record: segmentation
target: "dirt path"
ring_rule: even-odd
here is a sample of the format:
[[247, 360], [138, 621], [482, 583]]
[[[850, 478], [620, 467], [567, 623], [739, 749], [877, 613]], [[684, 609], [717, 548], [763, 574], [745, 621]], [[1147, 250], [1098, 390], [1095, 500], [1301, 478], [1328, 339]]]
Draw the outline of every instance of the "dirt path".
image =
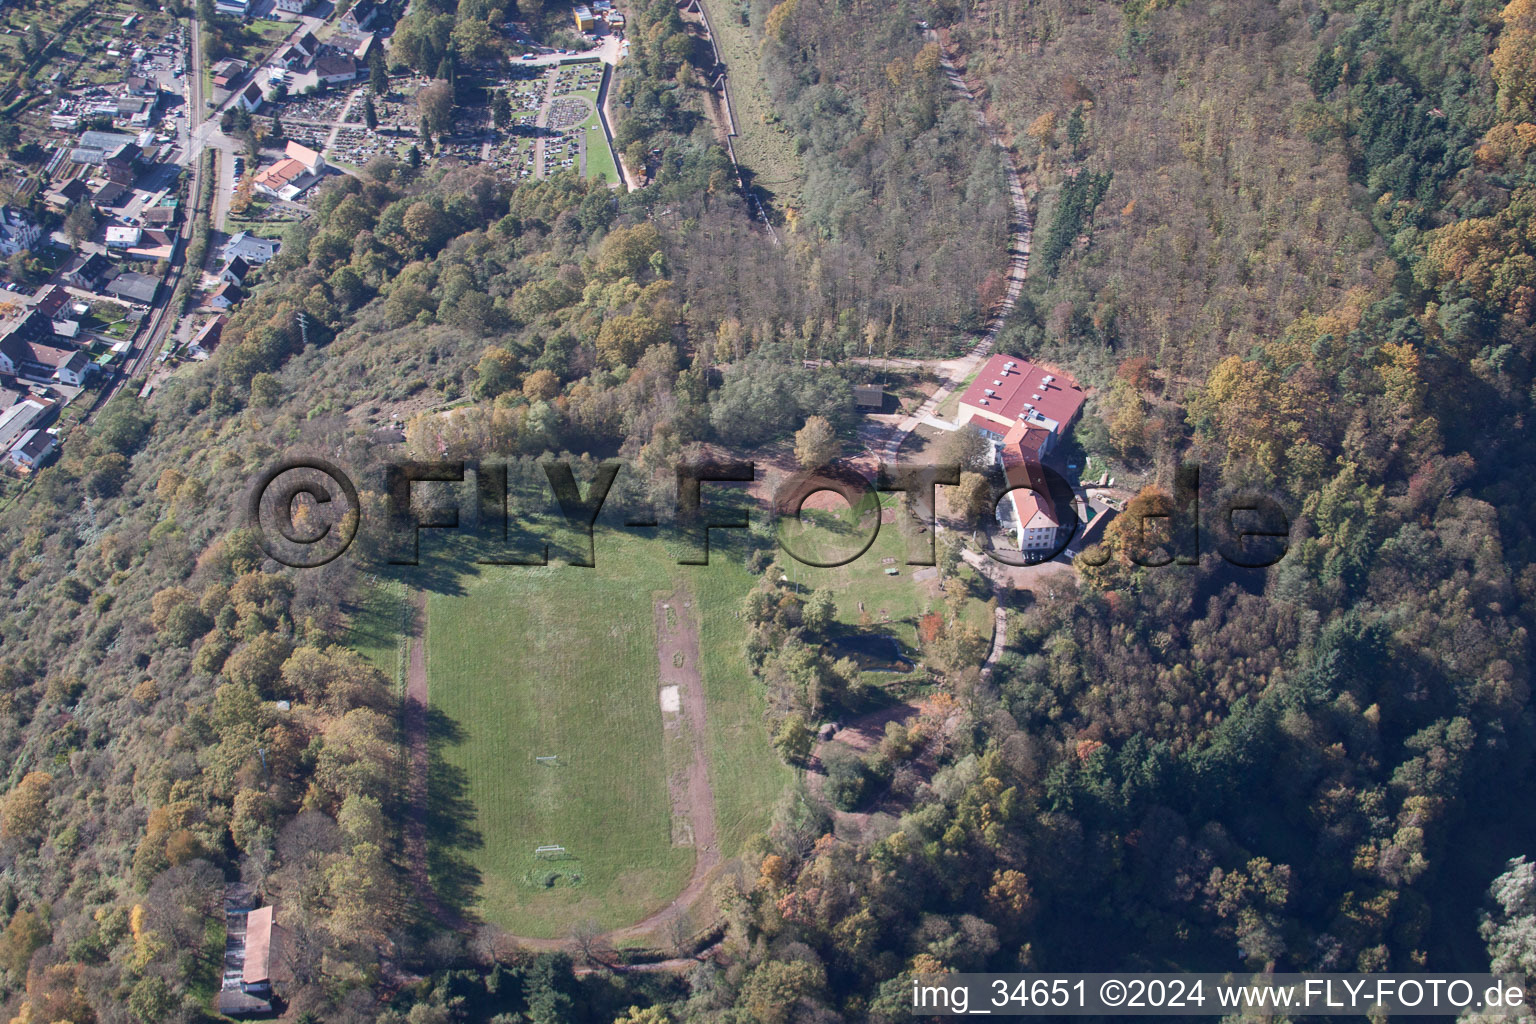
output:
[[[920, 424], [933, 419], [938, 409], [951, 394], [966, 383], [992, 352], [1006, 318], [1014, 309], [1028, 275], [1033, 226], [1024, 180], [1002, 135], [988, 120], [984, 110], [950, 58], [945, 38], [931, 31], [927, 34], [940, 44], [941, 66], [950, 85], [973, 105], [977, 124], [1003, 154], [1012, 211], [1006, 291], [979, 340], [964, 357], [945, 364], [941, 386], [914, 410], [893, 424], [878, 445], [872, 442], [870, 446], [882, 461], [896, 462], [899, 448]], [[1001, 654], [1006, 637], [1006, 611], [1000, 600], [995, 617], [993, 644], [982, 666], [988, 672]], [[1001, 599], [1003, 588], [988, 574], [996, 595]]]
[[977, 123], [1003, 154], [1012, 211], [1006, 292], [977, 343], [964, 357], [949, 364], [944, 382], [926, 401], [894, 425], [884, 439], [881, 457], [892, 463], [906, 437], [923, 421], [932, 416], [953, 391], [962, 386], [991, 353], [1004, 322], [1015, 306], [1027, 278], [1033, 227], [1024, 180], [1014, 163], [1013, 156], [999, 133], [990, 123], [976, 98], [951, 60], [940, 36], [930, 32], [930, 38], [941, 43], [941, 66], [951, 86], [974, 106]]
[[[535, 127], [540, 130], [547, 128], [551, 108], [554, 97], [555, 84], [558, 79], [558, 74], [553, 75], [545, 74], [545, 92], [535, 119]], [[535, 133], [534, 148], [534, 179], [543, 179], [546, 175], [545, 170], [546, 142], [543, 130]]]
[[656, 600], [655, 619], [663, 721], [667, 742], [687, 745], [688, 760], [680, 773], [669, 775], [668, 784], [672, 801], [673, 845], [694, 847], [697, 856], [689, 883], [668, 905], [636, 923], [608, 934], [610, 942], [637, 937], [685, 911], [705, 893], [720, 860], [715, 801], [708, 774], [706, 704], [701, 674], [698, 611], [689, 592], [680, 587], [671, 594]]

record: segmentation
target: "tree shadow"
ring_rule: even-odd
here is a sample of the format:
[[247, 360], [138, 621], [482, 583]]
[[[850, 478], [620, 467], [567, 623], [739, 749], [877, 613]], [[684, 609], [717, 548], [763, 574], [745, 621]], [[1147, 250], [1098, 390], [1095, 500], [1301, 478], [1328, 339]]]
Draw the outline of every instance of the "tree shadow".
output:
[[468, 860], [468, 854], [483, 847], [483, 837], [475, 826], [478, 811], [468, 793], [468, 778], [463, 769], [448, 762], [441, 754], [444, 744], [456, 746], [466, 741], [467, 734], [461, 725], [437, 709], [427, 709], [426, 720], [429, 753], [427, 799], [424, 818], [427, 840], [428, 873], [438, 900], [460, 918], [471, 921], [482, 879], [481, 872]]

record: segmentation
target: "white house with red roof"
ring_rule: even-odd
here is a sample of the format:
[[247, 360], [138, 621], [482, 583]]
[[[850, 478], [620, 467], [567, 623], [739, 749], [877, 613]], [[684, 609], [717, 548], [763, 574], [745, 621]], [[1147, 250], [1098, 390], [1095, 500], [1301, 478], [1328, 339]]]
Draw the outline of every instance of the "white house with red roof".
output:
[[1022, 553], [1045, 553], [1057, 548], [1063, 524], [1042, 466], [1045, 457], [1079, 418], [1086, 398], [1083, 388], [1069, 375], [1041, 367], [1015, 356], [995, 355], [986, 362], [960, 399], [957, 423], [971, 426], [995, 443], [1009, 488], [1008, 500], [998, 503], [997, 516], [1003, 527], [1014, 534]]

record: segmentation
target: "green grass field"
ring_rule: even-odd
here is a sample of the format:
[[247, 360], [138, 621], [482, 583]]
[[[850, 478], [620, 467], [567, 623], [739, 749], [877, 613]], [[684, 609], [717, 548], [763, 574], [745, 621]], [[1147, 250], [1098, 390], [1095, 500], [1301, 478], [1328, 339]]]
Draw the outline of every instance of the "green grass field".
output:
[[586, 177], [603, 180], [609, 184], [617, 184], [619, 180], [614, 157], [605, 135], [594, 117], [593, 121], [596, 130], [588, 130], [586, 142]]
[[[772, 804], [792, 776], [773, 751], [762, 722], [761, 696], [743, 661], [737, 608], [751, 580], [737, 559], [704, 567], [678, 566], [663, 544], [623, 533], [599, 536], [595, 570], [556, 564], [544, 568], [490, 567], [458, 579], [462, 592], [429, 595], [427, 657], [434, 730], [434, 803], [472, 805], [479, 844], [454, 852], [479, 873], [478, 912], [515, 935], [558, 939], [588, 919], [606, 928], [624, 927], [665, 906], [684, 887], [695, 865], [692, 847], [673, 847], [659, 689], [653, 602], [681, 582], [693, 594], [700, 617], [710, 768], [723, 856], [731, 857], [751, 834], [764, 830]], [[563, 845], [568, 857], [543, 860], [533, 852], [540, 845]], [[359, 637], [359, 644], [387, 663], [387, 644]], [[554, 754], [562, 763], [548, 767], [534, 759]]]
[[[944, 597], [938, 581], [913, 579], [924, 567], [907, 565], [908, 541], [897, 522], [883, 525], [865, 554], [844, 565], [825, 569], [801, 564], [782, 551], [778, 563], [805, 594], [822, 587], [832, 591], [837, 608], [837, 621], [846, 627], [895, 636], [911, 655], [918, 647], [918, 620], [927, 612], [944, 608]], [[857, 516], [858, 529], [854, 530], [855, 512], [839, 501], [837, 510], [805, 510], [800, 522], [786, 525], [783, 536], [793, 551], [816, 561], [834, 561], [836, 555], [848, 556], [860, 549], [872, 524], [871, 509], [861, 507]], [[968, 595], [960, 611], [962, 620], [990, 638], [993, 624], [987, 601], [989, 588], [973, 568], [962, 563], [956, 575], [968, 584]], [[900, 496], [889, 493], [880, 496], [884, 508], [898, 505]]]

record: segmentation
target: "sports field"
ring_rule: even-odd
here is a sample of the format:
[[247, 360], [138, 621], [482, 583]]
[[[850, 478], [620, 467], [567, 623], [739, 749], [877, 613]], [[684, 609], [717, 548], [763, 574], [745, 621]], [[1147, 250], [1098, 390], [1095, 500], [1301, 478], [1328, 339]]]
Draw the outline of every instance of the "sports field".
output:
[[[748, 835], [765, 828], [773, 802], [791, 776], [774, 753], [762, 724], [760, 698], [743, 662], [736, 609], [751, 580], [737, 561], [701, 567], [676, 566], [661, 543], [613, 532], [599, 537], [595, 567], [487, 567], [460, 580], [461, 593], [431, 595], [428, 601], [427, 664], [434, 732], [433, 798], [464, 798], [473, 809], [479, 844], [458, 853], [480, 872], [478, 913], [515, 935], [558, 939], [588, 920], [608, 929], [627, 926], [666, 906], [687, 884], [696, 862], [692, 846], [674, 846], [668, 768], [679, 769], [663, 733], [655, 618], [655, 601], [681, 584], [691, 594], [699, 617], [707, 714], [706, 745], [722, 856], [734, 855]], [[538, 846], [563, 846], [564, 853], [535, 854]]]

